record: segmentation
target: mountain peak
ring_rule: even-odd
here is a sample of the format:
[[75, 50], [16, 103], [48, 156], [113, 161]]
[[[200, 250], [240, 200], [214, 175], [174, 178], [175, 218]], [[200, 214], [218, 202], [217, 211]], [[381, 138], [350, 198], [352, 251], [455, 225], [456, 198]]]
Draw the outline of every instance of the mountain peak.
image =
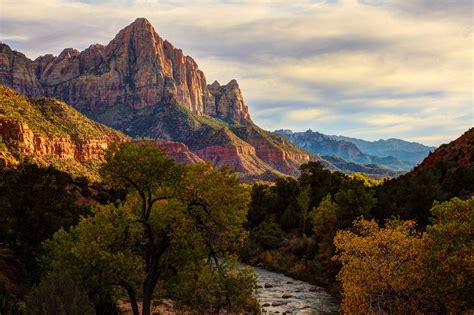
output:
[[157, 49], [157, 45], [163, 45], [163, 40], [158, 35], [153, 26], [146, 18], [137, 18], [135, 21], [123, 28], [107, 46], [107, 51], [116, 55], [121, 54], [126, 50], [132, 48], [133, 51], [155, 54]]
[[236, 80], [234, 78], [225, 85], [220, 85], [217, 80], [212, 84], [207, 86], [209, 91], [214, 98], [216, 106], [216, 113], [217, 117], [229, 123], [237, 123], [246, 125], [251, 122], [250, 116], [248, 112], [248, 108], [244, 101], [240, 88]]
[[142, 30], [146, 30], [155, 32], [155, 30], [153, 26], [146, 18], [142, 17], [140, 18], [138, 18], [133, 22], [124, 28], [125, 29]]
[[221, 87], [220, 83], [216, 80], [215, 79], [213, 83], [209, 85], [209, 89], [217, 89]]
[[233, 79], [229, 81], [227, 85], [227, 86], [231, 87], [235, 87], [239, 88], [239, 84], [238, 84], [237, 80]]
[[142, 40], [148, 37], [148, 38], [159, 37], [155, 29], [151, 23], [145, 18], [137, 18], [135, 21], [125, 27], [117, 34], [116, 38], [124, 38], [135, 37]]
[[131, 24], [138, 24], [147, 25], [145, 24], [151, 25], [151, 23], [144, 17], [138, 17], [140, 18], [136, 18], [135, 21]]

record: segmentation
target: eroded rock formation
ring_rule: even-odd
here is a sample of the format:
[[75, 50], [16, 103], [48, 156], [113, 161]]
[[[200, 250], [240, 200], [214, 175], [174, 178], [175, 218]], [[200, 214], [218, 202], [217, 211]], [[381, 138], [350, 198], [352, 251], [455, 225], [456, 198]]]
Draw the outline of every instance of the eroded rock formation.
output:
[[208, 88], [204, 74], [192, 58], [183, 54], [182, 50], [176, 48], [157, 34], [150, 22], [143, 18], [139, 18], [119, 32], [113, 40], [106, 46], [95, 44], [81, 52], [72, 48], [65, 49], [56, 57], [49, 54], [32, 61], [22, 54], [12, 50], [5, 44], [0, 44], [0, 83], [7, 85], [28, 96], [37, 96], [56, 97], [74, 106], [80, 110], [93, 112], [102, 108], [123, 105], [133, 109], [139, 109], [156, 106], [162, 103], [173, 104], [181, 104], [196, 114], [214, 116], [232, 123], [248, 123], [250, 118], [239, 87], [235, 80], [217, 88]]

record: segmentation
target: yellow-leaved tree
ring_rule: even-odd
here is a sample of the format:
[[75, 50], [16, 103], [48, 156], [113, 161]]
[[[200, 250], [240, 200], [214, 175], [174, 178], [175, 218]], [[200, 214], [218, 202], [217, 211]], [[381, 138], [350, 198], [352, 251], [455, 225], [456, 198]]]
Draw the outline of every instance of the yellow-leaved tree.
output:
[[356, 313], [373, 314], [377, 313], [402, 314], [427, 313], [472, 313], [474, 309], [474, 295], [472, 291], [474, 284], [474, 196], [467, 200], [455, 198], [442, 203], [436, 202], [431, 210], [433, 217], [432, 224], [427, 226], [423, 235], [415, 230], [415, 221], [388, 220], [383, 228], [374, 221], [370, 221], [360, 218], [354, 222], [354, 230], [338, 231], [333, 241], [336, 247], [336, 255], [332, 258], [343, 265], [337, 277], [341, 283], [343, 292], [342, 312], [347, 313]]
[[406, 313], [414, 314], [420, 312], [420, 303], [422, 294], [424, 274], [423, 269], [423, 241], [419, 233], [415, 229], [415, 222], [394, 220], [388, 221], [385, 227], [381, 227], [373, 220], [366, 220], [361, 218], [354, 221], [354, 231], [339, 231], [334, 238], [334, 243], [336, 247], [336, 254], [333, 259], [341, 263], [342, 267], [337, 277], [342, 286], [343, 299], [341, 307], [344, 313], [372, 314], [385, 313], [395, 314]]

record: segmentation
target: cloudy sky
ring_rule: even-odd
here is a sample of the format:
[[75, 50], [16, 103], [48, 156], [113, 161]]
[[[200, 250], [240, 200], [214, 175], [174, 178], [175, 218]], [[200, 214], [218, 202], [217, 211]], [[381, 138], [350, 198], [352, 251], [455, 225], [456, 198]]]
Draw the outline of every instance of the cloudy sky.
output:
[[168, 40], [194, 58], [206, 75], [208, 82], [217, 80], [223, 84], [234, 78], [238, 80], [254, 121], [262, 127], [269, 130], [285, 128], [301, 131], [309, 128], [329, 134], [340, 134], [373, 140], [394, 137], [436, 145], [450, 141], [474, 125], [473, 84], [474, 45], [473, 28], [473, 4], [471, 0], [307, 0], [298, 1], [242, 0], [202, 0], [198, 1], [144, 0], [99, 1], [89, 0], [0, 0], [0, 40], [33, 59], [39, 55], [48, 53], [59, 54], [62, 49], [68, 47], [83, 49], [94, 43], [107, 44], [119, 30], [138, 17], [146, 17], [155, 27], [160, 36]]

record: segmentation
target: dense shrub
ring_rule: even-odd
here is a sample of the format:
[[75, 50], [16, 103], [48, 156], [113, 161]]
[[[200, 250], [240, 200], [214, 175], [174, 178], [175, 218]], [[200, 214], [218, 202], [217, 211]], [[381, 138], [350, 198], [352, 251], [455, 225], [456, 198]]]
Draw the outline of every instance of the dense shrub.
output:
[[27, 314], [36, 315], [84, 315], [95, 314], [95, 310], [86, 293], [84, 289], [73, 279], [71, 275], [65, 272], [53, 272], [44, 277], [38, 285], [32, 289], [27, 299]]

